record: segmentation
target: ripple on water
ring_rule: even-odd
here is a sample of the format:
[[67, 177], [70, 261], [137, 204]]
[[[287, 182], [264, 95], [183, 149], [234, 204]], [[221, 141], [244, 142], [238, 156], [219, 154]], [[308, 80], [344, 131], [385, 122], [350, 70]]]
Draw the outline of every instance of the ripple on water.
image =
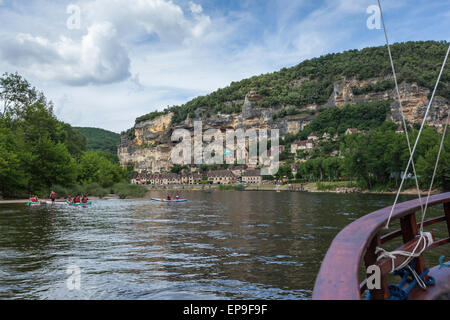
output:
[[[89, 208], [58, 207], [26, 208], [24, 204], [0, 205], [0, 298], [5, 299], [256, 299], [310, 299], [316, 275], [326, 251], [335, 235], [352, 219], [391, 204], [392, 197], [379, 198], [369, 195], [344, 195], [254, 192], [221, 192], [210, 194], [185, 192], [183, 196], [191, 201], [181, 205], [166, 205], [145, 200], [98, 200]], [[67, 267], [72, 265], [80, 267], [82, 291], [67, 290]], [[164, 194], [152, 192], [152, 196], [165, 198]]]

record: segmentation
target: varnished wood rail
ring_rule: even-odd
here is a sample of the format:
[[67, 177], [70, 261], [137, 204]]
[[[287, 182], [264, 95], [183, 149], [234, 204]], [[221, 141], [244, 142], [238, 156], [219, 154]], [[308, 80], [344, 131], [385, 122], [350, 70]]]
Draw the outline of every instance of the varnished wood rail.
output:
[[[377, 262], [376, 247], [380, 247], [388, 241], [401, 236], [404, 244], [398, 249], [403, 250], [411, 250], [417, 242], [419, 225], [416, 220], [415, 213], [421, 209], [419, 199], [409, 201], [397, 204], [393, 213], [391, 221], [399, 218], [401, 229], [382, 236], [381, 232], [387, 222], [392, 207], [387, 207], [371, 213], [355, 221], [343, 229], [334, 239], [322, 263], [313, 292], [313, 299], [320, 300], [361, 300], [361, 294], [366, 288], [366, 282], [359, 283], [359, 273], [363, 261], [366, 267], [376, 264], [381, 268], [381, 289], [371, 291], [371, 299], [385, 299], [389, 297], [386, 275], [392, 270], [392, 259], [383, 259]], [[435, 298], [440, 294], [450, 291], [450, 268], [440, 268], [436, 267], [431, 269], [430, 273], [436, 280], [436, 285], [426, 293], [413, 289], [410, 294], [410, 298], [427, 299]], [[446, 222], [449, 236], [433, 243], [427, 250], [430, 250], [438, 246], [450, 243], [450, 192], [431, 196], [429, 200], [428, 207], [442, 204], [444, 208], [444, 216], [424, 221], [424, 227], [438, 223]], [[422, 255], [414, 259], [416, 271], [419, 275], [426, 269]], [[396, 267], [404, 260], [399, 256], [395, 263]], [[422, 203], [425, 204], [426, 198], [422, 198]]]

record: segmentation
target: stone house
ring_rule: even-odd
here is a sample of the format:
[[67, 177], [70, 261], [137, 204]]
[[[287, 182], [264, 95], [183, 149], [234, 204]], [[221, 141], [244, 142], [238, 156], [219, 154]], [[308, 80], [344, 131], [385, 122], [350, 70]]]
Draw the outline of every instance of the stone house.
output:
[[202, 182], [203, 176], [201, 174], [195, 173], [188, 176], [188, 184], [192, 185], [194, 184], [198, 184]]
[[207, 173], [208, 181], [212, 182], [214, 184], [231, 184], [235, 182], [236, 178], [234, 174], [229, 170], [214, 170], [216, 171], [211, 171]]
[[242, 176], [242, 181], [243, 183], [252, 184], [261, 184], [262, 182], [262, 178], [260, 170], [246, 170]]
[[348, 128], [345, 133], [346, 135], [357, 134], [361, 133], [361, 131], [355, 128]]
[[243, 173], [244, 173], [247, 168], [247, 166], [245, 165], [236, 165], [238, 166], [232, 165], [234, 166], [231, 166], [227, 169], [229, 170], [237, 177], [241, 177]]
[[302, 143], [302, 141], [298, 140], [297, 140], [291, 143], [291, 153], [295, 154], [299, 148]]
[[308, 140], [317, 141], [319, 140], [319, 137], [316, 132], [314, 132], [314, 131], [310, 133], [307, 138]]
[[305, 151], [309, 151], [313, 149], [314, 147], [314, 140], [304, 140], [302, 141], [295, 141], [295, 147], [294, 149], [291, 145], [291, 152], [296, 154], [297, 150]]

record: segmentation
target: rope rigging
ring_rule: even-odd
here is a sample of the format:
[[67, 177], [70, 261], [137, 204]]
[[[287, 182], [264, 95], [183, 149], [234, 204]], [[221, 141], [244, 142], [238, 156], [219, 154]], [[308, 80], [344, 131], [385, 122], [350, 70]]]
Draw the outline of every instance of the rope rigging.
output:
[[[421, 196], [417, 175], [413, 158], [433, 101], [450, 52], [450, 45], [449, 45], [434, 88], [423, 118], [420, 129], [412, 149], [408, 133], [408, 129], [403, 111], [402, 103], [395, 69], [381, 6], [380, 0], [378, 0], [378, 4], [380, 11], [381, 18], [392, 70], [395, 84], [396, 95], [398, 100], [401, 117], [410, 155], [407, 165], [405, 170], [391, 210], [386, 224], [385, 229], [388, 229], [394, 211], [408, 171], [411, 165], [413, 172], [421, 210], [421, 219], [419, 233], [419, 238], [416, 245], [411, 252], [398, 250], [390, 252], [377, 246], [375, 253], [379, 254], [377, 261], [386, 258], [390, 258], [392, 262], [392, 268], [391, 273], [403, 271], [409, 268], [408, 275], [415, 277], [415, 284], [418, 284], [421, 288], [426, 289], [426, 284], [431, 285], [432, 281], [428, 283], [422, 279], [424, 275], [419, 276], [410, 264], [412, 259], [420, 256], [433, 242], [432, 234], [428, 232], [423, 232], [423, 226], [433, 185], [437, 170], [441, 153], [443, 149], [450, 116], [450, 109], [449, 107], [446, 123], [443, 132], [435, 165], [425, 204], [423, 207]], [[405, 256], [408, 258], [396, 268], [394, 261], [398, 256]]]

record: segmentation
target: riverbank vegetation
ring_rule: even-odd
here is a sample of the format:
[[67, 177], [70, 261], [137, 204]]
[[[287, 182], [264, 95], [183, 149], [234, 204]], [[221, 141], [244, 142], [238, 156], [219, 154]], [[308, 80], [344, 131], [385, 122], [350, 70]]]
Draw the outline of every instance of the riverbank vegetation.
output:
[[241, 191], [245, 190], [244, 186], [242, 185], [219, 185], [219, 190], [224, 191]]
[[145, 187], [138, 185], [121, 182], [123, 183], [118, 183], [113, 186], [112, 189], [112, 193], [116, 194], [120, 199], [133, 198], [142, 198], [146, 195], [147, 191]]
[[[360, 134], [342, 135], [335, 141], [318, 147], [309, 159], [298, 164], [296, 178], [303, 182], [315, 182], [349, 180], [355, 186], [370, 190], [385, 191], [398, 188], [405, 168], [409, 159], [409, 154], [405, 133], [395, 133], [397, 125], [387, 122], [377, 128]], [[418, 143], [414, 158], [418, 179], [421, 189], [426, 190], [430, 185], [442, 135], [433, 127], [425, 127]], [[437, 171], [434, 186], [445, 191], [450, 189], [450, 136], [446, 136]], [[407, 176], [405, 187], [414, 187], [414, 181], [411, 167]], [[418, 134], [418, 130], [410, 128], [409, 132], [410, 140], [413, 144]], [[330, 156], [329, 149], [336, 151], [338, 156]], [[284, 170], [290, 171], [287, 165]]]
[[101, 152], [87, 151], [87, 144], [86, 137], [68, 124], [58, 120], [54, 114], [52, 102], [48, 101], [44, 95], [18, 74], [4, 74], [0, 79], [0, 100], [3, 104], [3, 109], [0, 116], [0, 198], [27, 198], [31, 193], [47, 197], [51, 188], [62, 195], [82, 193], [98, 196], [108, 193], [115, 184], [129, 181], [129, 173], [127, 169], [123, 169], [111, 156]]

